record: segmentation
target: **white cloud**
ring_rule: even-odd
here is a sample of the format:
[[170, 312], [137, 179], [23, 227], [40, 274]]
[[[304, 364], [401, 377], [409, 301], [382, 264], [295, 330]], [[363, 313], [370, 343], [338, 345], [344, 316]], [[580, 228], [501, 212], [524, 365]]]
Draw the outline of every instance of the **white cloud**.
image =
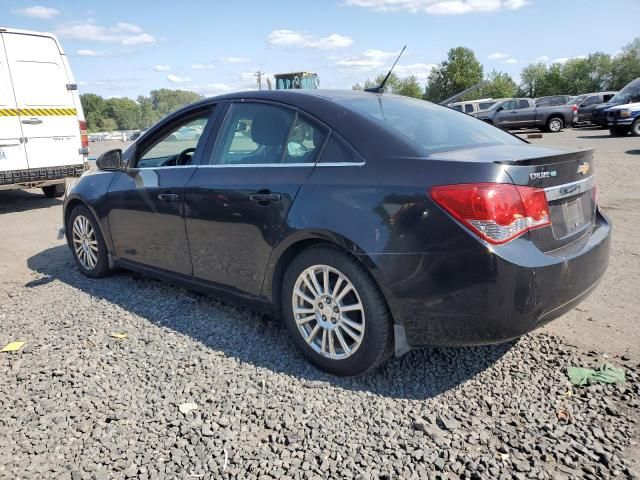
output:
[[196, 70], [211, 70], [215, 68], [215, 65], [211, 64], [192, 64], [191, 67], [191, 69]]
[[353, 44], [353, 38], [335, 33], [325, 37], [320, 37], [290, 30], [281, 29], [272, 31], [267, 37], [267, 42], [272, 45], [305, 48], [328, 49], [344, 48]]
[[171, 68], [169, 65], [165, 65], [160, 64], [153, 66], [153, 70], [159, 72], [166, 72], [171, 70]]
[[352, 70], [373, 70], [384, 66], [388, 60], [397, 56], [398, 52], [390, 52], [372, 49], [368, 49], [360, 55], [335, 59], [334, 65], [341, 69]]
[[511, 57], [506, 59], [501, 63], [508, 64], [516, 64], [520, 62], [516, 59]]
[[75, 52], [80, 56], [95, 57], [102, 57], [106, 56], [111, 55], [111, 52], [105, 51], [98, 51], [90, 49], [80, 49]]
[[173, 74], [169, 74], [168, 76], [167, 74], [167, 80], [172, 83], [188, 83], [192, 80], [189, 78], [185, 76], [181, 76]]
[[569, 60], [580, 59], [584, 59], [588, 57], [585, 55], [577, 55], [579, 56], [569, 57], [562, 57], [554, 59], [551, 63], [554, 63], [563, 64], [569, 61]]
[[51, 19], [60, 14], [60, 11], [54, 8], [46, 7], [38, 5], [36, 6], [28, 7], [21, 9], [13, 10], [12, 13], [33, 18], [42, 19], [46, 20]]
[[415, 76], [418, 82], [422, 83], [426, 83], [429, 75], [434, 67], [436, 67], [436, 64], [414, 63], [416, 64], [402, 65], [397, 65], [394, 70], [397, 75], [402, 78], [410, 76]]
[[198, 85], [194, 85], [186, 87], [190, 90], [200, 94], [207, 97], [219, 95], [231, 92], [235, 90], [232, 86], [224, 83], [209, 83], [211, 84]]
[[226, 64], [237, 64], [250, 63], [251, 59], [250, 58], [242, 57], [225, 57], [221, 59], [222, 62]]
[[151, 35], [143, 31], [139, 26], [123, 22], [119, 22], [109, 27], [98, 25], [89, 21], [89, 23], [77, 24], [61, 26], [54, 31], [59, 37], [76, 40], [93, 41], [107, 43], [117, 43], [126, 46], [131, 46], [156, 43], [156, 39]]
[[385, 12], [406, 11], [413, 13], [424, 13], [438, 15], [455, 15], [471, 13], [493, 12], [503, 10], [517, 10], [529, 4], [529, 0], [345, 0], [346, 5], [368, 8]]
[[549, 61], [549, 57], [545, 55], [543, 55], [538, 57], [532, 62], [535, 63], [546, 63]]
[[510, 56], [509, 54], [498, 52], [497, 52], [490, 54], [487, 58], [491, 60], [501, 60], [509, 58]]

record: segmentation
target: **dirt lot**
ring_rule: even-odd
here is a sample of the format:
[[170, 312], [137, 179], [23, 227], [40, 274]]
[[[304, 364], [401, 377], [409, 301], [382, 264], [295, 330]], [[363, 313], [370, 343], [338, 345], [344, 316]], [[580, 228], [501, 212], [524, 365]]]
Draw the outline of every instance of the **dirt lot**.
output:
[[[378, 371], [359, 379], [337, 379], [311, 368], [295, 350], [277, 321], [154, 281], [123, 272], [101, 280], [88, 280], [75, 270], [68, 248], [55, 237], [62, 216], [61, 201], [45, 199], [38, 191], [0, 192], [0, 347], [14, 339], [28, 342], [19, 353], [0, 355], [0, 478], [240, 478], [465, 478], [638, 478], [638, 447], [640, 332], [640, 260], [637, 244], [640, 234], [640, 144], [639, 138], [611, 138], [603, 130], [577, 129], [537, 139], [532, 142], [595, 149], [603, 210], [614, 220], [615, 232], [610, 266], [604, 281], [587, 301], [543, 330], [506, 345], [461, 349], [424, 349], [391, 361]], [[627, 369], [627, 381], [624, 385], [574, 388], [566, 381], [567, 366], [595, 366], [606, 360]], [[92, 156], [117, 145], [114, 141], [92, 144]], [[124, 340], [112, 337], [113, 333], [126, 333]]]

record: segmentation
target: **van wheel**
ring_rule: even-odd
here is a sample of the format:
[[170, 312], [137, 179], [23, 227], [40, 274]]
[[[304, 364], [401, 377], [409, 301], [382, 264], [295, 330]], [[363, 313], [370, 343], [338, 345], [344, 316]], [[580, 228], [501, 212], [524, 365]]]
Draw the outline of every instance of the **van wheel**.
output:
[[295, 344], [314, 365], [328, 372], [342, 376], [350, 376], [362, 374], [377, 367], [389, 357], [393, 345], [392, 320], [385, 300], [378, 287], [365, 268], [347, 254], [333, 247], [319, 246], [306, 249], [292, 261], [285, 274], [281, 301], [285, 322]]
[[42, 190], [46, 198], [58, 198], [63, 196], [65, 192], [65, 184], [54, 184], [56, 185], [51, 185], [43, 187], [42, 186]]
[[108, 264], [108, 254], [105, 242], [95, 219], [89, 210], [83, 205], [79, 205], [73, 209], [66, 227], [68, 241], [72, 249], [72, 253], [76, 264], [81, 272], [85, 275], [94, 278], [100, 278], [108, 275], [111, 271]]
[[636, 119], [631, 126], [631, 133], [632, 135], [637, 137], [640, 136], [640, 117]]
[[547, 131], [551, 133], [556, 133], [560, 132], [563, 128], [564, 127], [564, 123], [562, 119], [558, 117], [552, 117], [548, 119], [546, 126]]

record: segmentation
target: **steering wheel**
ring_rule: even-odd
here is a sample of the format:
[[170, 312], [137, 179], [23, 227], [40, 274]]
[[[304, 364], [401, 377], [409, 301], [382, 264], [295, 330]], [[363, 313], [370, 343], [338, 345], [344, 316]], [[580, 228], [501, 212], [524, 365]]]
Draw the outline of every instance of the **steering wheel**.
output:
[[175, 165], [187, 165], [191, 160], [196, 149], [194, 148], [187, 148], [178, 154], [175, 159]]

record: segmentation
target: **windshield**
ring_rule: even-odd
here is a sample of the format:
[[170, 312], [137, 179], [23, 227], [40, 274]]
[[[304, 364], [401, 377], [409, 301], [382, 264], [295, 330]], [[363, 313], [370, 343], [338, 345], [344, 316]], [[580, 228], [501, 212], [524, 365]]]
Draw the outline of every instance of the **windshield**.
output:
[[579, 95], [568, 102], [568, 105], [578, 105], [588, 96], [586, 95]]
[[615, 103], [617, 104], [622, 103], [626, 103], [630, 101], [637, 101], [640, 97], [640, 86], [627, 86], [622, 90], [612, 97], [607, 103]]
[[385, 94], [381, 95], [360, 96], [341, 99], [342, 103], [385, 123], [411, 140], [424, 149], [426, 153], [484, 145], [507, 144], [523, 144], [520, 139], [486, 123], [466, 115], [462, 115], [448, 108], [439, 106], [426, 101], [411, 98]]

